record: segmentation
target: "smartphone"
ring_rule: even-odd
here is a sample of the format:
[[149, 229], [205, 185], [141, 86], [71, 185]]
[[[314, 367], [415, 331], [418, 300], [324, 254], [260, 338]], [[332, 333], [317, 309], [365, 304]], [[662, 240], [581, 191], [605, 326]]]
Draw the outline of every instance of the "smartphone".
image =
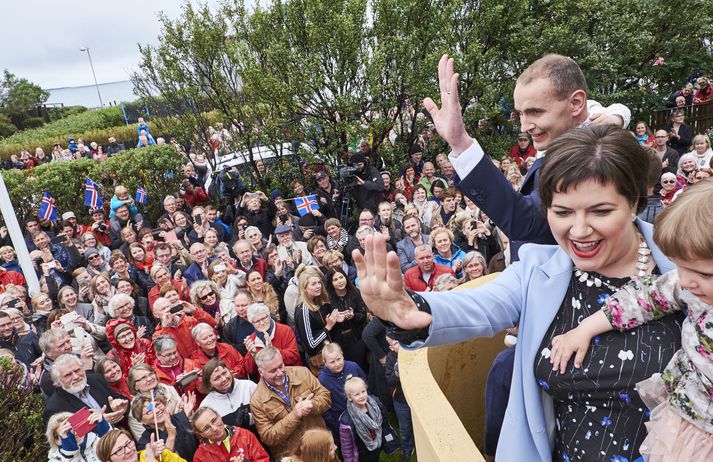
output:
[[189, 385], [199, 378], [200, 371], [198, 369], [187, 374], [179, 380], [178, 385], [184, 389]]
[[170, 308], [170, 313], [171, 313], [175, 314], [183, 311], [183, 305], [181, 304], [177, 304]]
[[194, 217], [194, 219], [196, 224], [200, 226], [203, 224], [203, 215], [201, 214], [199, 214]]
[[214, 271], [225, 271], [226, 269], [225, 265], [223, 264], [219, 264], [214, 267]]

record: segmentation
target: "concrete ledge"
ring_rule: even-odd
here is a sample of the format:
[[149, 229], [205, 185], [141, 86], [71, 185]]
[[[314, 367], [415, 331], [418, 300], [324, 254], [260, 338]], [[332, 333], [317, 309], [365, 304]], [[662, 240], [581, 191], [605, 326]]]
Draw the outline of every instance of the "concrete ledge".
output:
[[[490, 365], [497, 354], [506, 348], [502, 341], [503, 333], [493, 338], [478, 339], [457, 344], [411, 351], [399, 350], [399, 367], [402, 386], [411, 408], [418, 458], [419, 462], [479, 462], [484, 460], [477, 446], [483, 446], [483, 438], [485, 411], [485, 384]], [[495, 278], [497, 273], [460, 286], [455, 290], [482, 285]]]

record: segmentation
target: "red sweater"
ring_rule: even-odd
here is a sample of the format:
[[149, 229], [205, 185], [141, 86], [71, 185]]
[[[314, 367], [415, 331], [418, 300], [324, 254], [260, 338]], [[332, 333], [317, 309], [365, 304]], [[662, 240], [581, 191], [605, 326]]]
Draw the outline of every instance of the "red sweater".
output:
[[[191, 303], [190, 294], [190, 289], [184, 278], [179, 279], [181, 280], [171, 279], [170, 282], [178, 292], [180, 299], [187, 302]], [[160, 295], [160, 289], [162, 288], [156, 285], [150, 289], [148, 295], [149, 307], [152, 308], [157, 298], [158, 299]]]
[[[289, 326], [276, 322], [274, 336], [272, 340], [272, 346], [278, 349], [282, 355], [285, 366], [302, 366], [295, 335], [293, 331]], [[257, 367], [251, 354], [247, 354], [244, 358], [244, 368], [247, 373], [253, 375], [258, 374]], [[247, 337], [253, 341], [256, 341], [256, 333], [253, 333]], [[257, 352], [264, 348], [258, 345]]]
[[26, 281], [24, 277], [21, 273], [14, 271], [5, 269], [0, 266], [0, 292], [4, 292], [4, 286], [12, 284], [18, 286], [26, 286]]
[[[238, 378], [246, 378], [246, 374], [244, 368], [244, 358], [237, 350], [227, 343], [217, 342], [216, 347], [218, 360], [219, 359], [224, 362], [233, 375]], [[207, 356], [199, 347], [194, 352], [191, 358], [196, 365], [202, 369], [205, 364], [212, 358]]]
[[192, 316], [181, 315], [181, 319], [177, 325], [173, 327], [166, 327], [158, 325], [153, 335], [154, 339], [161, 335], [170, 335], [177, 341], [177, 349], [180, 355], [184, 358], [191, 358], [198, 347], [191, 334], [191, 329], [200, 323], [208, 323], [212, 328], [216, 326], [215, 319], [200, 308], [196, 307], [196, 310]]
[[420, 292], [432, 290], [438, 277], [444, 274], [450, 274], [455, 276], [454, 272], [450, 268], [440, 264], [434, 263], [434, 268], [430, 276], [428, 283], [425, 282], [421, 269], [417, 266], [412, 267], [407, 270], [404, 275], [404, 282], [407, 289]]
[[231, 427], [234, 433], [229, 440], [230, 452], [222, 442], [210, 443], [204, 441], [201, 443], [194, 456], [194, 460], [199, 461], [224, 462], [231, 462], [231, 457], [242, 456], [244, 460], [248, 460], [251, 462], [270, 462], [269, 456], [256, 437], [249, 431], [239, 427]]

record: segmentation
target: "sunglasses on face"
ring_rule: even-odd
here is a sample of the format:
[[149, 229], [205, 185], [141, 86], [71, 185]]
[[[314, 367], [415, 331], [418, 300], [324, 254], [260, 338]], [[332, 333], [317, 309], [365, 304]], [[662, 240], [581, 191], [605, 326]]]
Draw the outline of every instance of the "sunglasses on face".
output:
[[665, 180], [661, 182], [663, 183], [661, 184], [675, 184], [675, 180]]

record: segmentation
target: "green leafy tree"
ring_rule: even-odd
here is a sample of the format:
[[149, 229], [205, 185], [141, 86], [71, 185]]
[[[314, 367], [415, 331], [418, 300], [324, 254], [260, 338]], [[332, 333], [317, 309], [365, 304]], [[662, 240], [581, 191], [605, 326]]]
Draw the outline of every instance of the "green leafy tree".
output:
[[38, 106], [44, 103], [50, 94], [37, 85], [23, 78], [19, 78], [5, 69], [2, 82], [0, 82], [0, 113], [4, 114], [13, 124], [19, 130], [37, 126], [37, 117], [32, 117], [30, 112]]

